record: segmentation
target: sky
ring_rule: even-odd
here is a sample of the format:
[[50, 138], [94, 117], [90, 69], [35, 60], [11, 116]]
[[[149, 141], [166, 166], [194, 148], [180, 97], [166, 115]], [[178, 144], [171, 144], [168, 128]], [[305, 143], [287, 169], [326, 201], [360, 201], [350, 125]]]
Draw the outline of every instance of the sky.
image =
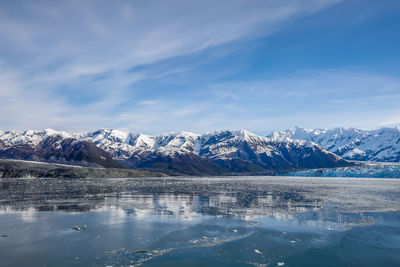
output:
[[0, 130], [48, 128], [76, 132], [89, 131], [101, 128], [112, 128], [151, 134], [175, 131], [189, 131], [201, 133], [225, 129], [245, 129], [262, 135], [296, 126], [310, 128], [355, 127], [365, 129], [400, 126], [400, 1], [396, 0], [286, 0], [205, 0], [199, 1], [177, 0], [112, 0], [59, 1], [49, 0], [0, 0]]

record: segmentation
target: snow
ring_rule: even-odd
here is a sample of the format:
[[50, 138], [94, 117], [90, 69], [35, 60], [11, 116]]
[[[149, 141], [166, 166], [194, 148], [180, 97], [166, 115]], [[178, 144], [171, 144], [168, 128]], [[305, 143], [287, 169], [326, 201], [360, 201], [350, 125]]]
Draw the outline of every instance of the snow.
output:
[[356, 148], [344, 154], [343, 156], [349, 158], [353, 158], [357, 155], [364, 156], [366, 155], [366, 152], [358, 148]]
[[199, 151], [199, 146], [195, 150], [194, 145], [199, 140], [199, 135], [188, 132], [168, 133], [160, 135], [154, 135], [154, 136], [142, 134], [137, 134], [133, 132], [129, 133], [116, 130], [106, 129], [102, 129], [85, 135], [80, 138], [83, 140], [88, 140], [93, 142], [100, 147], [110, 153], [115, 158], [123, 159], [131, 157], [131, 156], [147, 152], [155, 152], [167, 155], [173, 155], [176, 153], [187, 153]]
[[191, 154], [217, 159], [228, 159], [237, 157], [237, 153], [245, 143], [257, 154], [265, 153], [266, 155], [271, 156], [279, 154], [275, 145], [283, 143], [298, 146], [316, 146], [313, 143], [299, 140], [294, 140], [287, 138], [283, 138], [279, 140], [256, 135], [246, 130], [234, 131], [217, 131], [202, 135], [184, 131], [167, 133], [153, 136], [131, 132], [126, 132], [114, 129], [103, 128], [92, 132], [75, 134], [71, 134], [64, 132], [56, 131], [52, 129], [19, 131], [0, 131], [0, 140], [3, 140], [7, 146], [11, 146], [19, 144], [27, 144], [34, 147], [38, 145], [42, 140], [48, 136], [58, 135], [64, 138], [74, 138], [78, 140], [90, 141], [99, 147], [110, 153], [113, 158], [120, 159], [125, 159], [144, 154], [153, 153], [165, 155], [186, 154]]
[[134, 147], [139, 148], [151, 149], [152, 148], [155, 146], [155, 138], [151, 136], [143, 134], [139, 134], [136, 139], [134, 145]]
[[362, 130], [354, 128], [315, 129], [305, 129], [296, 127], [285, 131], [274, 132], [268, 136], [275, 139], [286, 138], [300, 139], [314, 142], [327, 150], [345, 158], [350, 159], [376, 161], [400, 161], [400, 127], [392, 128], [385, 128], [369, 131]]
[[57, 131], [47, 128], [49, 129], [39, 130], [14, 131], [1, 131], [0, 135], [0, 139], [5, 143], [7, 147], [22, 144], [26, 144], [34, 147], [38, 145], [44, 138], [57, 135], [63, 138], [71, 138], [74, 136], [66, 132], [61, 131]]
[[205, 134], [198, 134], [184, 131], [167, 133], [159, 135], [148, 135], [105, 128], [92, 132], [76, 134], [58, 131], [51, 129], [19, 131], [0, 131], [0, 139], [5, 143], [6, 147], [22, 144], [37, 146], [45, 137], [58, 135], [64, 138], [73, 138], [80, 140], [90, 141], [111, 154], [114, 159], [123, 159], [151, 153], [166, 155], [187, 154], [193, 154], [208, 158], [219, 159], [230, 159], [238, 157], [237, 153], [243, 149], [244, 144], [257, 154], [265, 154], [271, 157], [280, 153], [278, 147], [285, 147], [289, 150], [295, 147], [299, 148], [308, 147], [315, 151], [321, 147], [329, 151], [349, 159], [376, 161], [400, 161], [400, 127], [394, 128], [386, 128], [370, 131], [365, 131], [353, 128], [317, 129], [305, 129], [297, 127], [285, 131], [272, 133], [269, 137], [259, 136], [246, 130], [232, 131], [217, 131]]
[[195, 154], [198, 155], [200, 154], [201, 146], [201, 142], [200, 138], [197, 138], [194, 143], [193, 145], [194, 151]]

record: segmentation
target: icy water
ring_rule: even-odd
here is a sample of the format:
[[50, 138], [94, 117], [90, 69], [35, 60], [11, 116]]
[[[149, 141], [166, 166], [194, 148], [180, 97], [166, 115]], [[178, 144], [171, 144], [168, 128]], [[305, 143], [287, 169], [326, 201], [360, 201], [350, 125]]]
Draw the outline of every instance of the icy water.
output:
[[400, 179], [313, 178], [295, 177], [233, 177], [229, 178], [173, 178], [60, 180], [56, 179], [0, 179], [0, 266], [400, 266]]

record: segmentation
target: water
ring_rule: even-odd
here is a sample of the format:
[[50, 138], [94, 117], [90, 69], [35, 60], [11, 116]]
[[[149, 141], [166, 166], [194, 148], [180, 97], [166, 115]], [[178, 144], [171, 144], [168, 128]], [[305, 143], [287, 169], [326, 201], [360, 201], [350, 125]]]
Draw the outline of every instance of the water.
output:
[[[230, 178], [173, 178], [60, 180], [56, 179], [0, 179], [0, 266], [7, 266], [400, 266], [400, 179], [313, 178], [293, 177], [234, 177]], [[75, 225], [79, 227], [80, 231], [74, 230]]]

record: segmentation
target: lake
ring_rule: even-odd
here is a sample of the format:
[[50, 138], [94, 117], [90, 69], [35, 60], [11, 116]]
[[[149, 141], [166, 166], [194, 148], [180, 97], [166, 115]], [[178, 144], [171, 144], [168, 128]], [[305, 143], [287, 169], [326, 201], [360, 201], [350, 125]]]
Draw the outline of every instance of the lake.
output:
[[400, 266], [400, 179], [277, 177], [185, 177], [173, 178], [99, 179], [0, 179], [0, 266], [6, 266]]

